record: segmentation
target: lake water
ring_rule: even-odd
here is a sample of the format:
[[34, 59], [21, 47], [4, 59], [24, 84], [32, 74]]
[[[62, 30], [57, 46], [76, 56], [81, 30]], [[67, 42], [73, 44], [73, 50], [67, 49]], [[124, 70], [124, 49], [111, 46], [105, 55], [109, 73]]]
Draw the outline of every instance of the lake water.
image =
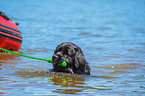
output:
[[27, 58], [18, 56], [12, 54], [8, 54], [0, 53], [0, 95], [9, 96], [15, 96], [22, 95], [20, 96], [43, 95], [62, 96], [69, 95], [94, 96], [94, 95], [98, 96], [102, 95], [103, 96], [145, 96], [145, 0], [22, 0], [1, 0], [0, 6], [0, 10], [10, 17], [14, 22], [19, 22], [19, 27], [22, 33], [23, 38], [23, 42], [20, 50], [18, 51], [24, 54], [36, 57], [45, 58], [51, 58], [56, 47], [63, 42], [72, 42], [79, 46], [83, 51], [88, 62], [91, 68], [91, 76], [71, 76], [66, 74], [62, 75], [52, 73], [50, 74], [47, 73], [49, 69], [52, 69], [52, 64], [42, 61]]

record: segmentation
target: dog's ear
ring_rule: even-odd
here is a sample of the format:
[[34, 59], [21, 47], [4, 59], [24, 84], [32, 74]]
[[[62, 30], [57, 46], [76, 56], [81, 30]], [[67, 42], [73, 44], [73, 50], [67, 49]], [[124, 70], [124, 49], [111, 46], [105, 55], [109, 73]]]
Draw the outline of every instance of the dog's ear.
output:
[[76, 73], [84, 73], [90, 75], [90, 67], [88, 65], [88, 63], [87, 63], [83, 53], [81, 49], [79, 48], [75, 48], [75, 53], [76, 51], [75, 56], [75, 66], [78, 72]]

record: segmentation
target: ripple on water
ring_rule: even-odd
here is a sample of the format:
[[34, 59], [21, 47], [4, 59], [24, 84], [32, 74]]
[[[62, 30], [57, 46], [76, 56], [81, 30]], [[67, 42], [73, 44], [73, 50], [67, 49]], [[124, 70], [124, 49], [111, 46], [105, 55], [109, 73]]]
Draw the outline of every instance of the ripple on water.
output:
[[79, 33], [79, 35], [89, 35], [91, 33], [86, 32], [83, 32]]
[[105, 64], [101, 64], [101, 66], [93, 66], [93, 69], [94, 67], [97, 71], [97, 72], [101, 74], [101, 73], [104, 74], [102, 73], [111, 74], [121, 74], [130, 73], [134, 73], [135, 69], [140, 68], [142, 68], [144, 66], [138, 63], [123, 64], [122, 63], [120, 64], [115, 64], [114, 66], [114, 64], [111, 66], [112, 65], [108, 66], [109, 65], [106, 66]]

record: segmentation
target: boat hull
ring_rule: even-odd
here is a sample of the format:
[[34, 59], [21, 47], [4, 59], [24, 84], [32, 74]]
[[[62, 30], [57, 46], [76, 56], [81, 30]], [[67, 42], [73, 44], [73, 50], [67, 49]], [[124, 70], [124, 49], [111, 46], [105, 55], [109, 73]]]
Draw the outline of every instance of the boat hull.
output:
[[[2, 48], [13, 51], [18, 51], [20, 49], [22, 41], [22, 35], [20, 31], [20, 30], [17, 25], [13, 22], [6, 16], [5, 16], [4, 12], [3, 15], [1, 11], [0, 18], [0, 48]], [[2, 52], [1, 50], [0, 52]]]

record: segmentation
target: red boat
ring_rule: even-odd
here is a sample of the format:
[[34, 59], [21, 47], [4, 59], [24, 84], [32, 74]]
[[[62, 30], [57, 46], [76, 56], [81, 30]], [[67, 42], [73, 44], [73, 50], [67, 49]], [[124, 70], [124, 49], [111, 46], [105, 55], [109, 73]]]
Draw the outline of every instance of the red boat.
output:
[[[18, 25], [16, 22], [16, 24], [9, 19], [4, 13], [0, 11], [0, 48], [2, 48], [13, 51], [18, 51], [20, 49], [22, 41], [22, 35], [20, 31], [20, 30], [17, 25]], [[2, 52], [1, 49], [0, 52]]]

